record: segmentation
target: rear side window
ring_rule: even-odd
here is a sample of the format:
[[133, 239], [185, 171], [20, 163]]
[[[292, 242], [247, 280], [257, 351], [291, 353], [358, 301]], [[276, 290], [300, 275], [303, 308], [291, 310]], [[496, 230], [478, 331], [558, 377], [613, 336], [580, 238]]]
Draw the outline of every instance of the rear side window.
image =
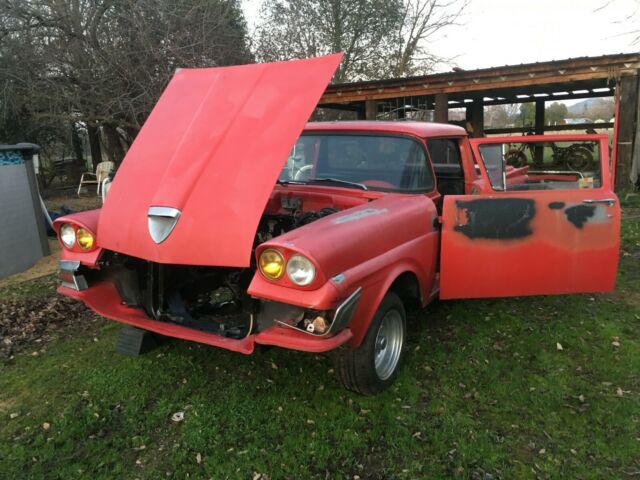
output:
[[462, 195], [465, 191], [465, 185], [458, 139], [446, 138], [428, 140], [427, 146], [437, 180], [438, 191], [442, 195]]
[[456, 139], [434, 139], [427, 142], [429, 152], [433, 164], [450, 165], [454, 165], [461, 166], [460, 150]]

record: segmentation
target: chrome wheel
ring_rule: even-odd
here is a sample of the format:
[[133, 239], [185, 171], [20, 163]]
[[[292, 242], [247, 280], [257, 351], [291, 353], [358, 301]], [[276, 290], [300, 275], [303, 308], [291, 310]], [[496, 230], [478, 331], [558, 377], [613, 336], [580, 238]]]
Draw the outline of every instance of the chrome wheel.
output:
[[380, 380], [387, 380], [394, 372], [400, 359], [403, 343], [404, 329], [402, 314], [396, 310], [389, 310], [382, 320], [376, 337], [375, 346], [375, 367], [376, 373]]

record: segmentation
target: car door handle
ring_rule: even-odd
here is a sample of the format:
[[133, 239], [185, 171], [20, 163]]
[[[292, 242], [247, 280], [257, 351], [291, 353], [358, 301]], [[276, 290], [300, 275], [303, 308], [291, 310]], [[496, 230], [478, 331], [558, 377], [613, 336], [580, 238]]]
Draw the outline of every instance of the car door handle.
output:
[[616, 199], [612, 198], [606, 198], [604, 199], [587, 199], [583, 200], [583, 203], [588, 204], [605, 204], [609, 206], [613, 206], [616, 202]]

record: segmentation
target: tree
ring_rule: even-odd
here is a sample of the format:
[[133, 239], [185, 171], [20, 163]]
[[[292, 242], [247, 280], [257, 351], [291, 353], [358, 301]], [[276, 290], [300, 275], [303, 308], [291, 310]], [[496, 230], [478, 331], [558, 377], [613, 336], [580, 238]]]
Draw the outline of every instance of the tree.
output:
[[515, 120], [514, 124], [519, 127], [533, 128], [535, 121], [535, 104], [530, 102], [528, 103], [522, 103], [520, 106], [519, 112]]
[[285, 60], [298, 57], [311, 57], [338, 52], [344, 52], [344, 59], [334, 77], [335, 82], [375, 77], [385, 70], [386, 60], [389, 54], [386, 40], [392, 33], [399, 20], [401, 4], [399, 0], [273, 0], [265, 3], [260, 14], [260, 21], [255, 33], [256, 54], [259, 59], [265, 61]]
[[468, 4], [470, 0], [404, 0], [401, 12], [401, 20], [396, 26], [392, 44], [388, 75], [392, 77], [408, 76], [429, 73], [436, 64], [446, 60], [436, 55], [427, 48], [427, 42], [444, 29], [458, 24], [461, 15]]
[[512, 123], [513, 123], [517, 114], [517, 104], [507, 104], [505, 105], [490, 105], [485, 107], [484, 115], [486, 127], [495, 128], [503, 128], [507, 127]]
[[467, 4], [467, 0], [271, 0], [264, 3], [254, 37], [256, 56], [261, 60], [270, 61], [322, 55], [340, 51], [344, 52], [344, 59], [333, 80], [339, 82], [411, 75], [428, 72], [439, 58], [427, 49], [427, 41], [447, 26], [456, 24], [462, 11]]
[[234, 0], [0, 0], [0, 85], [4, 86], [5, 97], [12, 100], [0, 102], [0, 132], [6, 131], [8, 119], [17, 114], [40, 127], [49, 123], [64, 125], [64, 141], [70, 144], [71, 132], [88, 131], [93, 159], [102, 159], [102, 148], [110, 158], [120, 161], [128, 144], [135, 136], [175, 69], [181, 67], [227, 65], [251, 61], [245, 22], [238, 2]]
[[[554, 102], [545, 108], [545, 125], [553, 125], [561, 123], [568, 115], [568, 110], [565, 104], [557, 102]], [[535, 102], [528, 102], [520, 105], [520, 111], [515, 120], [514, 124], [519, 127], [533, 128], [535, 125]]]
[[555, 125], [562, 124], [568, 115], [568, 108], [564, 103], [554, 102], [545, 108], [545, 125]]

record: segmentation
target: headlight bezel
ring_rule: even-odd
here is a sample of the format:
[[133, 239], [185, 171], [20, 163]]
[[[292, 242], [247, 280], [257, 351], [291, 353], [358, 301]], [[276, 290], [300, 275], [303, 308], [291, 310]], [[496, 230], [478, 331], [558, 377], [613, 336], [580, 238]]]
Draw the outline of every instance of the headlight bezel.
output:
[[[78, 253], [90, 253], [98, 248], [97, 242], [97, 238], [94, 232], [83, 224], [68, 221], [60, 224], [59, 228], [56, 228], [59, 242], [65, 251]], [[84, 236], [84, 241], [80, 239]]]
[[[317, 288], [325, 282], [326, 280], [317, 263], [306, 252], [286, 247], [279, 244], [267, 244], [265, 245], [260, 245], [256, 250], [255, 258], [257, 263], [256, 268], [260, 273], [260, 277], [270, 283], [284, 287], [305, 290], [312, 290]], [[277, 279], [266, 275], [261, 267], [261, 258], [267, 251], [275, 251], [283, 260], [283, 272]], [[301, 282], [297, 282], [294, 275], [290, 274], [292, 267], [296, 265], [297, 257], [299, 257], [303, 262], [307, 262], [308, 269], [313, 273], [308, 280]], [[290, 264], [291, 260], [295, 263]]]

